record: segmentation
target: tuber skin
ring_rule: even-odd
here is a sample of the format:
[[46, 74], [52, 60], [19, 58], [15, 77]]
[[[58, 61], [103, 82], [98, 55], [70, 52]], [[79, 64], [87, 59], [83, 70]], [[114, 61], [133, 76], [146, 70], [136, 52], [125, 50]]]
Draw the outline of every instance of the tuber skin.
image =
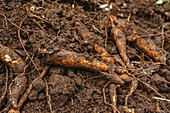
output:
[[120, 29], [115, 26], [114, 26], [111, 31], [111, 35], [114, 40], [115, 40], [116, 44], [116, 46], [120, 54], [120, 55], [122, 58], [126, 66], [130, 65], [130, 62], [128, 57], [126, 53], [126, 38], [124, 34]]
[[127, 21], [124, 19], [119, 19], [115, 16], [112, 16], [112, 19], [117, 23], [117, 27], [122, 30], [124, 30], [127, 26]]
[[[71, 68], [87, 70], [89, 71], [98, 72], [107, 76], [108, 76], [109, 80], [113, 82], [114, 83], [122, 85], [124, 84], [124, 81], [120, 78], [118, 74], [112, 71], [114, 67], [110, 67], [104, 63], [90, 56], [81, 53], [77, 53], [72, 51], [62, 50], [64, 49], [60, 50], [51, 54], [47, 54], [47, 58], [45, 58], [46, 62], [45, 63], [49, 65], [57, 65], [62, 66], [67, 68]], [[102, 72], [112, 72], [111, 74], [105, 73]]]
[[131, 83], [129, 82], [133, 81], [133, 77], [130, 76], [126, 74], [123, 74], [119, 77], [126, 83]]
[[[22, 94], [26, 87], [27, 79], [24, 74], [20, 74], [22, 73], [26, 72], [25, 71], [26, 64], [22, 58], [15, 52], [11, 49], [1, 44], [0, 45], [0, 60], [7, 64], [11, 69], [12, 67], [13, 72], [16, 73], [20, 73], [14, 80], [14, 81], [10, 88], [9, 95], [9, 103], [10, 103], [12, 107], [16, 109], [18, 106], [17, 104], [19, 96]], [[12, 109], [9, 113], [14, 112], [14, 109]], [[16, 111], [15, 111], [16, 113], [18, 112]]]
[[95, 44], [94, 46], [94, 50], [100, 55], [101, 55], [101, 57], [104, 61], [109, 63], [114, 64], [114, 60], [104, 47], [98, 46], [100, 45]]
[[125, 67], [125, 64], [124, 63], [118, 54], [114, 54], [116, 55], [113, 55], [114, 60], [122, 66]]
[[90, 56], [83, 54], [70, 51], [64, 50], [60, 50], [60, 51], [53, 53], [49, 55], [48, 53], [47, 58], [47, 62], [45, 63], [52, 65], [58, 65], [69, 68], [74, 68], [83, 69], [95, 72], [105, 72], [109, 70], [109, 67], [104, 63]]
[[27, 78], [23, 75], [19, 76], [17, 76], [14, 80], [14, 82], [11, 87], [9, 93], [9, 100], [12, 107], [16, 109], [17, 107], [18, 109], [18, 105], [17, 102], [18, 104], [18, 99], [21, 94], [25, 91], [27, 82]]
[[133, 93], [137, 88], [138, 86], [138, 80], [137, 79], [133, 79], [131, 82], [129, 95], [128, 93], [125, 99], [125, 103], [124, 110], [126, 113], [128, 113], [128, 109], [127, 102], [128, 104], [128, 99]]
[[9, 110], [8, 113], [19, 113], [21, 112], [17, 109], [12, 108], [12, 109]]
[[0, 60], [4, 62], [11, 68], [12, 68], [13, 72], [16, 73], [23, 73], [24, 71], [25, 66], [26, 68], [26, 64], [22, 58], [15, 52], [11, 49], [1, 44], [0, 45]]
[[154, 40], [152, 40], [148, 38], [139, 37], [135, 36], [137, 37], [133, 36], [130, 36], [126, 39], [128, 39], [128, 41], [133, 43], [139, 50], [143, 52], [148, 56], [154, 60], [158, 62], [160, 62], [165, 63], [166, 61], [166, 54], [163, 53], [162, 49], [157, 46], [153, 41]]
[[127, 68], [122, 67], [120, 66], [116, 66], [115, 69], [116, 72], [120, 74], [124, 74], [128, 72]]

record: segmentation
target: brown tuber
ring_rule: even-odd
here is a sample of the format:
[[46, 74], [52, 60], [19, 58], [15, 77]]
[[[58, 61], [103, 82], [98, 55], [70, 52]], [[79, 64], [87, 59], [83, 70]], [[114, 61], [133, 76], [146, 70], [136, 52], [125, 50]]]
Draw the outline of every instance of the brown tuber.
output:
[[126, 38], [124, 34], [120, 29], [115, 26], [114, 26], [111, 31], [111, 35], [114, 40], [115, 40], [116, 44], [116, 46], [120, 54], [120, 55], [122, 58], [126, 66], [130, 65], [130, 62], [128, 57], [126, 53]]
[[114, 64], [114, 60], [104, 47], [98, 46], [100, 45], [95, 44], [94, 46], [94, 50], [100, 55], [101, 55], [101, 57], [104, 61], [109, 63]]
[[122, 81], [121, 79], [117, 74], [113, 72], [112, 74], [104, 73], [101, 72], [109, 72], [111, 71], [113, 67], [110, 67], [104, 63], [88, 55], [83, 54], [65, 50], [64, 51], [63, 49], [59, 51], [54, 53], [50, 54], [47, 55], [47, 58], [44, 58], [48, 61], [46, 63], [50, 65], [57, 65], [62, 66], [67, 68], [71, 68], [87, 70], [95, 72], [98, 72], [103, 74], [107, 76], [108, 76], [109, 80], [110, 80], [115, 83], [118, 84], [123, 85], [124, 83], [123, 79]]
[[127, 38], [129, 42], [133, 42], [136, 47], [141, 51], [145, 53], [145, 54], [156, 61], [165, 63], [166, 61], [166, 54], [164, 54], [162, 50], [153, 42], [154, 41], [148, 38], [144, 38], [140, 37], [131, 36]]
[[24, 71], [25, 66], [26, 68], [26, 64], [20, 56], [11, 49], [1, 44], [0, 45], [0, 60], [4, 62], [11, 68], [12, 68], [13, 72], [18, 73], [23, 73]]
[[12, 107], [16, 109], [17, 107], [18, 109], [18, 105], [17, 104], [19, 96], [22, 94], [26, 87], [27, 80], [25, 76], [23, 75], [19, 76], [17, 76], [14, 80], [14, 82], [11, 87], [9, 93], [9, 100]]

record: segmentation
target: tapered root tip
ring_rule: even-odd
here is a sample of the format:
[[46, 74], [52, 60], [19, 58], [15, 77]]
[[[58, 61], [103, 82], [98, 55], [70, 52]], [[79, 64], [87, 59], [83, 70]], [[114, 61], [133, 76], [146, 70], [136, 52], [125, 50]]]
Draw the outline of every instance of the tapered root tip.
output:
[[134, 42], [135, 41], [137, 37], [133, 36], [128, 36], [127, 38], [128, 42]]
[[21, 112], [17, 109], [12, 108], [9, 112], [8, 110], [8, 113], [19, 113]]
[[116, 84], [123, 86], [125, 83], [119, 76], [120, 75], [118, 75], [116, 73], [107, 75], [108, 76], [110, 81]]
[[12, 107], [16, 109], [18, 108], [17, 103], [17, 101], [12, 99], [10, 101], [12, 102], [10, 102]]
[[123, 109], [125, 113], [129, 113], [129, 110], [127, 106], [124, 106]]

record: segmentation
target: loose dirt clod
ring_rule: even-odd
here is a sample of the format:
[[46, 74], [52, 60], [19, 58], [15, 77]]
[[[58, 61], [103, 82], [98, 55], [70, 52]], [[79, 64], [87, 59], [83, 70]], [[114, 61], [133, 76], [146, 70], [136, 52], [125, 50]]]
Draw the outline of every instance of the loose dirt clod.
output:
[[34, 79], [28, 88], [25, 92], [24, 95], [23, 95], [18, 103], [18, 109], [20, 109], [27, 98], [31, 91], [33, 87], [33, 83], [39, 79], [43, 78], [47, 72], [49, 68], [49, 66], [46, 66], [40, 75]]
[[89, 31], [86, 27], [85, 25], [80, 22], [76, 22], [75, 25], [77, 26], [76, 29], [77, 32], [83, 40], [84, 42], [88, 42], [88, 40], [92, 40], [92, 36]]

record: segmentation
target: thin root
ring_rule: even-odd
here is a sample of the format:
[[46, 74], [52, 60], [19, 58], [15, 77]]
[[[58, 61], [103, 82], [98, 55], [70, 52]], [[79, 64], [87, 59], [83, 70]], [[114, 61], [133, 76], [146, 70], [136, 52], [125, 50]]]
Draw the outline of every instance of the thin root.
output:
[[0, 112], [1, 113], [3, 113], [9, 109], [10, 105], [10, 103], [8, 106], [1, 111]]
[[47, 103], [49, 104], [50, 108], [50, 112], [53, 113], [51, 102], [51, 98], [48, 92], [48, 84], [46, 80], [47, 79], [44, 79], [46, 86], [46, 95], [48, 99]]
[[33, 83], [37, 80], [43, 78], [47, 72], [50, 66], [46, 66], [41, 74], [33, 80], [29, 87], [21, 98], [18, 104], [18, 109], [20, 109], [27, 98], [31, 91], [33, 87]]
[[132, 76], [145, 85], [149, 88], [151, 89], [158, 95], [164, 99], [169, 103], [170, 103], [170, 101], [168, 101], [168, 99], [164, 96], [162, 95], [153, 88], [148, 84], [144, 82], [138, 78], [137, 78], [133, 75], [129, 73], [127, 74], [131, 76]]
[[41, 29], [45, 31], [45, 29], [34, 19], [37, 18], [51, 25], [48, 21], [44, 19], [39, 17], [39, 16], [32, 14], [29, 10], [27, 5], [25, 8], [29, 17], [30, 17], [32, 21], [36, 23]]
[[[25, 52], [30, 59], [35, 68], [38, 72], [40, 74], [39, 70], [34, 62], [29, 54], [24, 46], [23, 42], [22, 44], [22, 39], [20, 35], [20, 29], [19, 30], [18, 28], [18, 37], [21, 44]], [[21, 22], [19, 26], [19, 28], [20, 28], [21, 28], [22, 24], [27, 17], [27, 13], [26, 15], [22, 21]]]
[[128, 108], [127, 105], [128, 99], [133, 93], [137, 88], [138, 84], [138, 80], [137, 79], [133, 79], [131, 83], [130, 92], [126, 97], [125, 100], [125, 107]]
[[90, 80], [95, 78], [99, 78], [104, 76], [106, 75], [102, 75], [100, 76], [96, 76], [88, 78], [85, 80], [83, 81], [86, 82]]

